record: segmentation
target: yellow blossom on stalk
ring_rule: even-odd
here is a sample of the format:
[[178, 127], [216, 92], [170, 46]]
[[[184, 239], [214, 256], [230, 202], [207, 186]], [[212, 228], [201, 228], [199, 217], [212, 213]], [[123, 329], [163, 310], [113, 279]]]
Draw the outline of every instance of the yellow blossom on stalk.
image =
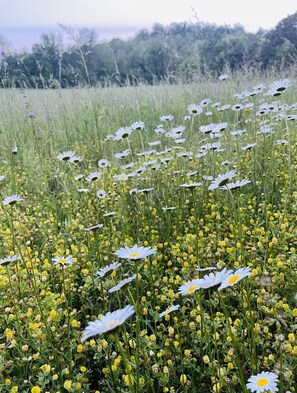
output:
[[18, 391], [18, 386], [13, 386], [10, 391], [10, 393], [17, 393]]
[[102, 372], [105, 376], [109, 374], [109, 369], [105, 367], [102, 369]]
[[187, 376], [184, 374], [183, 373], [180, 377], [180, 381], [183, 385], [184, 384], [187, 382]]
[[290, 342], [294, 342], [295, 341], [295, 337], [294, 333], [289, 333], [288, 336], [288, 338]]
[[31, 389], [31, 393], [40, 393], [41, 391], [41, 389], [37, 386], [33, 386]]
[[81, 372], [84, 373], [88, 370], [87, 369], [85, 366], [81, 366], [80, 369]]
[[221, 390], [221, 384], [219, 383], [215, 383], [213, 386], [213, 392], [215, 393], [219, 393]]
[[75, 319], [72, 319], [70, 323], [73, 328], [79, 328], [81, 325], [81, 323]]
[[[96, 346], [96, 341], [93, 339], [92, 338], [89, 342], [90, 347], [93, 348]], [[102, 345], [100, 341], [100, 345], [101, 344], [104, 349], [106, 347]], [[106, 340], [101, 340], [104, 341]], [[108, 347], [108, 344], [107, 345]]]
[[66, 390], [69, 391], [71, 388], [72, 384], [71, 380], [67, 380], [63, 383], [65, 384], [63, 385]]
[[169, 372], [169, 368], [166, 366], [163, 367], [163, 372], [164, 374], [168, 374]]
[[40, 367], [40, 369], [45, 373], [43, 374], [47, 375], [49, 374], [51, 370], [51, 366], [49, 364], [45, 364]]
[[13, 339], [14, 335], [14, 332], [10, 329], [8, 328], [5, 330], [5, 334], [7, 341], [11, 341]]
[[52, 320], [56, 318], [57, 314], [57, 311], [53, 309], [51, 310], [49, 315]]

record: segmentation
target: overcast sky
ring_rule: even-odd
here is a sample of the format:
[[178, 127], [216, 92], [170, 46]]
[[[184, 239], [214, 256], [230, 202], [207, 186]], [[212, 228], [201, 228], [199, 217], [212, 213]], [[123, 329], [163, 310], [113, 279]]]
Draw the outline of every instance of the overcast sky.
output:
[[213, 23], [220, 25], [232, 25], [239, 23], [245, 27], [247, 31], [255, 32], [261, 27], [265, 29], [273, 28], [280, 20], [297, 11], [297, 2], [293, 0], [247, 0], [243, 1], [237, 0], [0, 0], [0, 34], [4, 35], [13, 45], [17, 49], [24, 47], [30, 48], [33, 43], [38, 41], [42, 31], [48, 32], [57, 27], [58, 22], [75, 28], [84, 27], [95, 27], [99, 33], [99, 39], [110, 39], [114, 37], [129, 38], [142, 28], [149, 28], [156, 22], [167, 25], [171, 23], [187, 21], [195, 22], [199, 21]]

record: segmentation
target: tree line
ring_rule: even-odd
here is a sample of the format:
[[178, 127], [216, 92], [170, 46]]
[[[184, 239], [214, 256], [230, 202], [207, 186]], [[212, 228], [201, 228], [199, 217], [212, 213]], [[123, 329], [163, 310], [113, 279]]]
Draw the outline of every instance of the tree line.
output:
[[76, 33], [70, 27], [59, 25], [71, 40], [72, 44], [65, 49], [57, 34], [42, 34], [39, 43], [34, 44], [31, 52], [17, 53], [9, 52], [3, 44], [0, 56], [0, 87], [63, 88], [86, 86], [135, 85], [142, 83], [154, 84], [164, 81], [171, 83], [190, 82], [202, 77], [216, 77], [225, 72], [236, 72], [244, 69], [257, 70], [282, 70], [293, 66], [297, 59], [297, 12], [280, 21], [272, 30], [259, 29], [257, 33], [248, 33], [241, 25], [225, 26], [199, 22], [195, 23], [174, 23], [168, 26], [155, 24], [151, 31], [141, 30], [135, 37], [128, 40], [113, 39], [109, 42], [98, 42], [95, 30], [85, 28]]

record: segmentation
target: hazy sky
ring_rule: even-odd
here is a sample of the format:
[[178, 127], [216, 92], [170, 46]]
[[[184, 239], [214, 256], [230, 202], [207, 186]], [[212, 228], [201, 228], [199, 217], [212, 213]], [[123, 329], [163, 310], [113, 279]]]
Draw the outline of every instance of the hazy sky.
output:
[[295, 0], [283, 0], [279, 1], [271, 0], [148, 0], [0, 0], [0, 34], [4, 35], [18, 50], [21, 46], [30, 47], [33, 42], [37, 42], [42, 31], [48, 32], [57, 27], [58, 22], [75, 28], [87, 26], [97, 28], [100, 39], [110, 39], [114, 37], [128, 38], [132, 36], [142, 28], [149, 28], [156, 22], [167, 25], [173, 22], [189, 21], [194, 22], [201, 21], [221, 25], [225, 24], [232, 25], [239, 23], [245, 27], [247, 31], [255, 32], [261, 27], [266, 29], [273, 28], [280, 20], [297, 11], [297, 4]]

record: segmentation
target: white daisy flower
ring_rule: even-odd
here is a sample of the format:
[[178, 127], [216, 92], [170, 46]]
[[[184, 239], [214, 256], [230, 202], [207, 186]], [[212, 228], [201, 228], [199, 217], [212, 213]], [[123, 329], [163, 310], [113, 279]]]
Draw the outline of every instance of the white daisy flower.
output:
[[100, 178], [101, 177], [101, 173], [98, 171], [94, 172], [93, 172], [89, 174], [86, 178], [87, 181], [89, 182], [94, 181]]
[[126, 138], [129, 137], [132, 132], [132, 131], [131, 127], [121, 127], [120, 130], [119, 128], [115, 134], [116, 139], [121, 140]]
[[158, 127], [155, 129], [154, 130], [155, 133], [160, 135], [166, 133], [166, 131], [163, 127], [162, 125], [162, 127]]
[[233, 273], [233, 271], [232, 270], [228, 270], [225, 268], [219, 272], [213, 273], [212, 272], [200, 279], [199, 282], [201, 288], [206, 289], [211, 287], [216, 286], [222, 283], [229, 275]]
[[161, 210], [166, 211], [174, 210], [177, 208], [173, 206], [172, 207], [168, 207], [166, 206], [161, 208], [163, 209]]
[[186, 183], [180, 184], [180, 186], [186, 188], [190, 189], [194, 189], [194, 188], [203, 186], [203, 183], [197, 182], [193, 182], [191, 183]]
[[276, 93], [280, 93], [280, 94], [289, 88], [291, 84], [291, 81], [288, 79], [282, 79], [284, 80], [280, 80], [276, 81], [269, 85], [269, 89], [272, 91], [275, 91]]
[[234, 285], [244, 278], [250, 275], [251, 273], [251, 268], [249, 267], [245, 267], [237, 270], [233, 273], [229, 274], [222, 282], [218, 290], [221, 290]]
[[227, 74], [222, 74], [217, 78], [221, 81], [224, 81], [228, 79], [229, 77], [229, 75]]
[[170, 313], [179, 309], [180, 307], [180, 305], [173, 305], [169, 307], [164, 311], [159, 314], [160, 318], [161, 318], [166, 315]]
[[108, 292], [111, 293], [115, 292], [123, 288], [127, 287], [129, 283], [136, 279], [136, 274], [135, 274], [131, 276], [122, 280], [116, 285], [114, 287], [110, 288]]
[[251, 376], [248, 380], [246, 385], [248, 389], [252, 391], [253, 392], [259, 393], [268, 392], [277, 392], [278, 390], [277, 383], [279, 382], [278, 377], [275, 373], [271, 372], [264, 372], [264, 371], [254, 376]]
[[129, 190], [129, 194], [131, 195], [136, 194], [139, 192], [138, 188], [133, 188]]
[[[202, 146], [201, 149], [209, 150], [210, 151], [214, 151], [221, 150], [222, 144], [221, 142], [216, 142], [212, 143], [208, 143]], [[212, 134], [211, 132], [210, 136], [216, 134]]]
[[116, 140], [116, 139], [115, 135], [106, 135], [106, 138], [105, 136], [104, 141], [112, 141]]
[[202, 151], [196, 155], [196, 158], [200, 158], [205, 157], [208, 153], [208, 151], [206, 150], [204, 151]]
[[109, 166], [109, 161], [106, 159], [102, 159], [98, 160], [97, 164], [99, 168], [105, 168]]
[[159, 140], [155, 141], [149, 142], [147, 143], [151, 146], [157, 146], [161, 144], [161, 141]]
[[123, 151], [122, 152], [116, 153], [113, 155], [117, 158], [121, 158], [120, 159], [125, 157], [129, 155], [130, 153], [130, 149], [127, 149]]
[[242, 147], [240, 148], [245, 151], [246, 151], [250, 150], [257, 145], [255, 144], [257, 143], [251, 143]]
[[5, 177], [4, 175], [0, 175], [0, 181], [2, 181], [6, 178]]
[[279, 140], [276, 140], [276, 144], [281, 145], [287, 145], [289, 142], [287, 140], [283, 139]]
[[193, 103], [187, 106], [187, 110], [189, 114], [196, 115], [201, 114], [203, 111], [203, 107], [199, 105], [197, 105]]
[[160, 117], [160, 121], [170, 122], [171, 121], [174, 119], [174, 116], [169, 114], [170, 115], [164, 115]]
[[116, 211], [112, 211], [108, 212], [106, 211], [103, 215], [103, 217], [108, 217], [116, 215], [118, 213]]
[[199, 171], [194, 170], [192, 171], [190, 171], [186, 173], [186, 176], [189, 177], [195, 176], [198, 172]]
[[231, 135], [236, 136], [241, 136], [245, 134], [246, 133], [246, 129], [241, 129], [243, 130], [235, 130], [230, 132]]
[[121, 309], [117, 310], [113, 312], [108, 312], [98, 320], [93, 321], [89, 322], [88, 326], [82, 331], [83, 336], [81, 340], [82, 343], [92, 336], [99, 334], [103, 334], [114, 330], [125, 322], [129, 317], [135, 313], [134, 306], [129, 305]]
[[200, 272], [213, 270], [217, 270], [217, 268], [215, 267], [211, 267], [201, 268], [198, 266], [196, 266], [195, 269], [196, 271]]
[[98, 224], [87, 228], [85, 228], [85, 231], [90, 232], [90, 231], [94, 231], [103, 227], [103, 224]]
[[219, 108], [218, 107], [218, 111], [224, 111], [230, 108], [232, 106], [230, 104], [226, 104], [224, 105]]
[[8, 255], [10, 256], [0, 259], [0, 265], [16, 261], [19, 258], [18, 255]]
[[199, 104], [200, 106], [204, 107], [208, 105], [210, 102], [211, 104], [211, 100], [208, 98], [204, 98], [206, 99], [202, 99]]
[[231, 182], [227, 184], [222, 187], [220, 187], [221, 189], [230, 190], [235, 190], [239, 188], [243, 187], [248, 184], [252, 182], [251, 181], [247, 179], [242, 179], [244, 180], [238, 180], [235, 182]]
[[83, 160], [83, 158], [79, 156], [74, 155], [70, 157], [69, 162], [73, 163], [82, 162]]
[[74, 155], [75, 157], [75, 153], [72, 151], [65, 151], [61, 153], [57, 156], [57, 158], [58, 160], [63, 161], [69, 161]]
[[98, 277], [102, 278], [110, 274], [115, 270], [121, 266], [121, 263], [117, 262], [110, 264], [102, 268], [96, 272], [96, 273]]
[[211, 123], [212, 124], [204, 125], [203, 125], [199, 127], [199, 131], [203, 133], [204, 134], [208, 134], [212, 132], [215, 128], [215, 124]]
[[114, 178], [116, 180], [120, 181], [124, 181], [128, 180], [129, 176], [127, 174], [123, 174], [123, 173], [119, 175], [115, 175]]
[[102, 199], [106, 198], [107, 194], [105, 190], [100, 190], [96, 191], [96, 196], [98, 199]]
[[210, 190], [214, 190], [218, 188], [223, 186], [229, 182], [229, 180], [233, 178], [236, 174], [234, 170], [233, 170], [226, 173], [221, 175], [221, 174], [219, 175], [213, 180], [208, 188]]
[[[227, 130], [226, 129], [228, 126], [228, 122], [224, 122], [222, 123], [218, 123], [214, 126], [216, 126], [215, 129], [216, 130], [221, 131]], [[214, 131], [216, 132], [218, 131]]]
[[4, 206], [10, 205], [11, 206], [16, 204], [16, 203], [25, 200], [22, 197], [17, 194], [15, 194], [10, 196], [9, 196], [4, 199], [2, 203], [3, 203]]
[[153, 149], [152, 150], [140, 152], [135, 154], [140, 157], [143, 156], [148, 156], [152, 155], [156, 153], [156, 151], [157, 150]]
[[178, 139], [174, 139], [174, 143], [179, 144], [181, 144], [185, 142], [187, 140], [184, 138], [180, 138]]
[[146, 258], [151, 255], [156, 253], [156, 250], [151, 248], [152, 247], [145, 247], [143, 246], [139, 247], [135, 245], [131, 248], [126, 246], [121, 248], [114, 253], [116, 255], [121, 258], [133, 260], [141, 259]]
[[59, 256], [52, 258], [53, 263], [54, 261], [53, 265], [60, 265], [65, 266], [63, 265], [68, 265], [72, 264], [74, 260], [73, 257], [69, 256], [63, 256], [59, 255]]
[[184, 296], [189, 295], [193, 293], [197, 290], [200, 289], [200, 284], [199, 279], [195, 279], [190, 281], [189, 281], [181, 286], [180, 287], [178, 291], [178, 293]]
[[190, 157], [194, 154], [193, 153], [192, 151], [184, 151], [176, 153], [176, 157]]
[[142, 130], [146, 127], [145, 126], [144, 122], [140, 121], [136, 122], [135, 122], [130, 126], [132, 130]]
[[235, 104], [230, 108], [234, 111], [239, 111], [245, 108], [244, 107], [242, 104]]
[[138, 193], [142, 193], [146, 194], [155, 189], [153, 188], [146, 188], [144, 189], [140, 189], [139, 188]]

